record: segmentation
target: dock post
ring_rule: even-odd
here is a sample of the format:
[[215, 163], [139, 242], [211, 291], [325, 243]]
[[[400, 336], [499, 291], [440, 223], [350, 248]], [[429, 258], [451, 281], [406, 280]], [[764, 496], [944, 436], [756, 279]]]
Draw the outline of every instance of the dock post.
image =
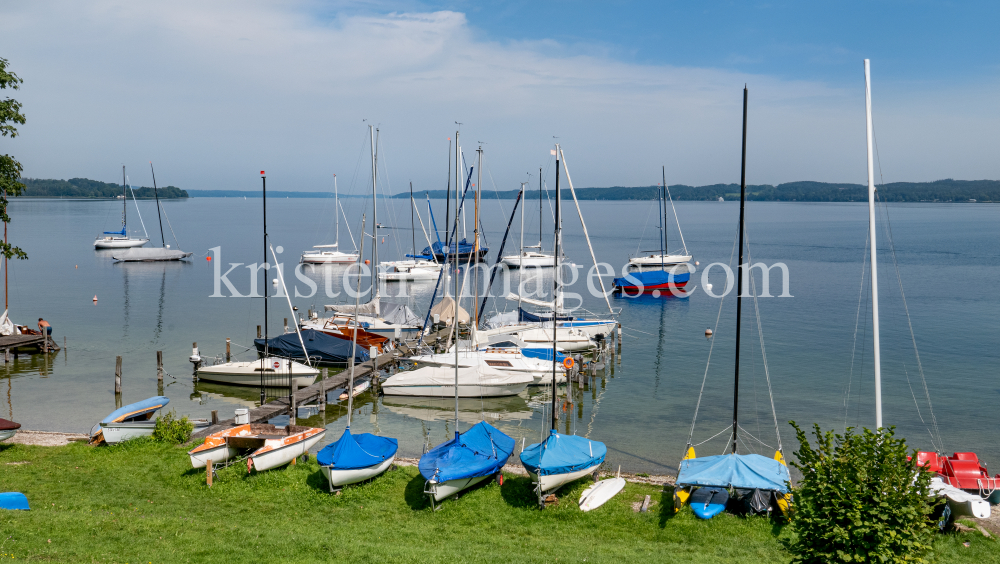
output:
[[213, 483], [213, 463], [211, 459], [208, 459], [206, 466], [206, 482], [208, 487], [211, 487]]
[[5, 347], [4, 352], [4, 362], [8, 364], [11, 360], [10, 356], [10, 349]]
[[319, 394], [319, 409], [324, 412], [326, 408], [326, 396], [325, 381], [328, 376], [328, 368], [321, 368], [321, 380]]
[[285, 333], [287, 333], [289, 332], [288, 327], [288, 319], [286, 318], [284, 318], [284, 329]]
[[212, 410], [211, 413], [211, 421], [212, 425], [217, 425], [218, 423], [218, 411], [216, 410]]
[[226, 361], [227, 363], [231, 361], [231, 339], [227, 337], [226, 342]]
[[48, 354], [49, 350], [49, 338], [45, 331], [45, 328], [42, 328], [43, 346], [43, 352]]
[[261, 337], [261, 325], [257, 325], [257, 338], [260, 339]]
[[293, 379], [290, 388], [290, 392], [291, 392], [289, 397], [290, 409], [289, 421], [288, 425], [292, 426], [296, 425], [297, 408], [296, 404], [295, 391], [295, 384]]
[[162, 351], [156, 351], [156, 355], [157, 377], [158, 382], [162, 387], [163, 377], [163, 356]]
[[122, 364], [122, 359], [121, 355], [116, 357], [115, 380], [115, 394], [120, 395], [122, 391], [121, 386]]

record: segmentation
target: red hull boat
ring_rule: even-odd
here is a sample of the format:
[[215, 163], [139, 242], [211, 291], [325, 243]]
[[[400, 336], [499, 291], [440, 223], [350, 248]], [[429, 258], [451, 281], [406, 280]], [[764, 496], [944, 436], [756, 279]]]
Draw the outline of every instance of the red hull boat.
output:
[[946, 456], [931, 452], [919, 451], [917, 455], [917, 464], [939, 475], [945, 483], [966, 491], [980, 495], [994, 505], [1000, 503], [1000, 474], [990, 477], [986, 466], [980, 462], [977, 455], [972, 452], [958, 452], [950, 456]]

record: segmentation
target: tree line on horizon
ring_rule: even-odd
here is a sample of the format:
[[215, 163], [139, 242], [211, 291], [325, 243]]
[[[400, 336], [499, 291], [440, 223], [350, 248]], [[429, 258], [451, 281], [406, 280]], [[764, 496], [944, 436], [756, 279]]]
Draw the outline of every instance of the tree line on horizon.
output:
[[[22, 197], [73, 198], [114, 198], [122, 195], [122, 185], [81, 178], [72, 178], [68, 180], [20, 178], [19, 182], [25, 186]], [[156, 192], [160, 198], [168, 199], [189, 197], [188, 192], [173, 186], [157, 187]], [[128, 195], [134, 192], [136, 199], [154, 199], [154, 189], [150, 187], [133, 187]]]
[[[889, 183], [877, 186], [879, 196], [884, 202], [1000, 202], [1000, 180], [961, 180], [945, 179], [932, 182], [903, 182]], [[854, 202], [868, 201], [868, 187], [860, 184], [800, 181], [773, 185], [747, 185], [747, 200], [754, 201]], [[669, 185], [671, 197], [679, 201], [698, 201], [737, 200], [740, 196], [740, 186], [736, 184], [714, 184], [705, 186]], [[578, 200], [655, 200], [660, 186], [627, 187], [617, 186], [604, 188], [576, 188]], [[503, 191], [484, 191], [481, 197], [488, 198], [515, 199], [519, 190]], [[432, 198], [438, 199], [446, 197], [446, 190], [424, 191]], [[525, 195], [525, 200], [538, 199], [539, 190], [529, 191]], [[409, 198], [409, 192], [396, 194], [393, 198]], [[554, 197], [554, 190], [545, 190], [545, 197]]]

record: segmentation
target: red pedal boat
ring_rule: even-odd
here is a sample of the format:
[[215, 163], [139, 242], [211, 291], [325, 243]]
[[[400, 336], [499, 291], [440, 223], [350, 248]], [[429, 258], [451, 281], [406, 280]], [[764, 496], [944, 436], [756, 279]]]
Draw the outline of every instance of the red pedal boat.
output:
[[958, 452], [950, 456], [939, 455], [932, 452], [919, 451], [917, 455], [917, 464], [926, 467], [932, 472], [936, 473], [948, 484], [968, 492], [977, 494], [988, 500], [991, 505], [1000, 504], [1000, 474], [990, 477], [986, 466], [980, 462], [977, 455], [972, 452]]

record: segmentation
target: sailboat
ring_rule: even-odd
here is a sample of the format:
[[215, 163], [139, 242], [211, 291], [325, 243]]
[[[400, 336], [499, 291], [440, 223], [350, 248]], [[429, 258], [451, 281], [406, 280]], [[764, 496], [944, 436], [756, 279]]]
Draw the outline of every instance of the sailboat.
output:
[[379, 279], [384, 281], [427, 280], [437, 279], [443, 265], [432, 255], [417, 255], [415, 248], [415, 235], [414, 214], [419, 219], [422, 231], [429, 246], [431, 244], [421, 217], [415, 209], [416, 205], [413, 196], [412, 181], [410, 187], [411, 219], [411, 239], [412, 247], [411, 254], [406, 255], [407, 259], [396, 261], [385, 261], [380, 264]]
[[[743, 143], [741, 177], [741, 196], [739, 226], [739, 263], [741, 271], [737, 278], [736, 333], [736, 354], [734, 374], [734, 402], [731, 438], [727, 454], [703, 457], [698, 457], [692, 444], [694, 422], [680, 466], [674, 492], [674, 508], [676, 512], [686, 502], [699, 518], [709, 519], [725, 510], [731, 489], [753, 512], [766, 512], [772, 507], [772, 500], [784, 511], [788, 506], [790, 474], [784, 460], [779, 433], [777, 451], [772, 459], [756, 454], [738, 454], [740, 336], [743, 287], [745, 206], [746, 198], [746, 155], [748, 91], [745, 86], [743, 101]], [[778, 433], [776, 415], [774, 432]]]
[[123, 164], [123, 210], [122, 227], [121, 231], [109, 232], [105, 231], [102, 236], [97, 238], [94, 243], [95, 249], [107, 249], [141, 247], [149, 241], [148, 237], [144, 238], [132, 237], [128, 236], [127, 223], [127, 195], [128, 187], [127, 180], [125, 176], [125, 167]]
[[[656, 297], [670, 293], [679, 297], [687, 295], [676, 291], [684, 288], [690, 279], [690, 273], [686, 265], [691, 259], [684, 243], [684, 252], [680, 255], [668, 255], [667, 200], [673, 206], [672, 200], [669, 196], [665, 175], [665, 167], [662, 168], [663, 182], [657, 192], [658, 204], [659, 227], [661, 234], [659, 239], [660, 249], [658, 254], [631, 258], [628, 265], [631, 271], [626, 272], [624, 276], [613, 280], [614, 292], [629, 295], [652, 294]], [[676, 222], [676, 210], [674, 209], [675, 220]], [[678, 228], [680, 232], [680, 225], [677, 221]]]
[[166, 244], [162, 227], [162, 220], [160, 204], [158, 198], [158, 194], [152, 162], [150, 162], [153, 181], [154, 197], [156, 202], [161, 238], [161, 248], [151, 248], [147, 249], [129, 248], [123, 251], [117, 252], [112, 255], [115, 260], [124, 262], [149, 261], [178, 261], [187, 258], [193, 253], [171, 248]]
[[[347, 394], [348, 406], [348, 418], [347, 425], [340, 439], [326, 446], [317, 453], [316, 459], [328, 481], [331, 493], [337, 487], [367, 480], [382, 473], [392, 465], [398, 448], [398, 442], [395, 438], [381, 437], [370, 433], [352, 434], [350, 429], [353, 413], [353, 394]], [[352, 353], [348, 368], [349, 372], [348, 390], [353, 390], [355, 369], [354, 354], [357, 348], [357, 332], [352, 339]], [[357, 276], [359, 288], [361, 273], [360, 268]], [[361, 252], [363, 255], [364, 241], [362, 238]], [[363, 234], [365, 221], [363, 215], [362, 228]], [[360, 297], [359, 293], [356, 297], [356, 304]]]
[[[319, 373], [317, 368], [288, 359], [272, 355], [268, 346], [268, 285], [264, 284], [264, 350], [257, 361], [233, 361], [206, 366], [199, 366], [196, 372], [199, 379], [207, 381], [236, 385], [259, 386], [263, 389], [265, 383], [268, 378], [283, 374], [289, 375], [291, 387], [305, 387], [313, 384]], [[261, 170], [264, 238], [264, 253], [265, 263], [269, 262], [267, 254], [269, 247], [266, 225], [266, 177]]]
[[[536, 245], [524, 246], [524, 210], [526, 206], [521, 208], [521, 221], [520, 250], [519, 254], [505, 256], [500, 260], [510, 268], [543, 267], [555, 267], [555, 257], [542, 251], [543, 208], [542, 203], [543, 188], [542, 177], [542, 170], [540, 167], [539, 172], [539, 239]], [[522, 200], [525, 193], [526, 182], [521, 184]]]
[[337, 178], [335, 173], [334, 177], [335, 189], [335, 220], [336, 228], [335, 243], [326, 245], [316, 245], [312, 248], [319, 250], [307, 251], [303, 252], [300, 259], [300, 263], [319, 264], [351, 264], [357, 261], [360, 255], [356, 252], [343, 252], [339, 250], [339, 220], [343, 210], [339, 203], [339, 198], [337, 186]]
[[[515, 443], [513, 439], [484, 421], [478, 423], [464, 433], [459, 433], [459, 376], [458, 347], [455, 347], [456, 361], [454, 367], [455, 433], [454, 438], [439, 445], [422, 456], [418, 465], [421, 475], [426, 479], [424, 491], [428, 496], [432, 505], [473, 485], [495, 476], [499, 478], [500, 472], [512, 453]], [[459, 222], [458, 187], [461, 180], [459, 135], [456, 131], [456, 154], [455, 167], [456, 189], [456, 211], [454, 232], [456, 236]], [[457, 252], [454, 256], [454, 270], [455, 296], [459, 297], [458, 267], [460, 258]], [[467, 255], [470, 261], [473, 255]]]
[[[604, 461], [607, 449], [603, 443], [574, 435], [565, 435], [557, 432], [557, 387], [556, 376], [558, 368], [556, 358], [558, 350], [558, 331], [552, 331], [552, 397], [550, 434], [544, 442], [533, 444], [522, 450], [520, 460], [533, 482], [540, 507], [544, 508], [544, 501], [547, 494], [570, 482], [594, 473]], [[559, 261], [562, 225], [561, 220], [561, 202], [559, 180], [559, 146], [556, 145], [557, 159], [556, 163], [555, 206], [555, 235], [554, 254], [556, 258], [553, 294], [558, 302], [561, 292], [560, 284], [561, 274]]]

